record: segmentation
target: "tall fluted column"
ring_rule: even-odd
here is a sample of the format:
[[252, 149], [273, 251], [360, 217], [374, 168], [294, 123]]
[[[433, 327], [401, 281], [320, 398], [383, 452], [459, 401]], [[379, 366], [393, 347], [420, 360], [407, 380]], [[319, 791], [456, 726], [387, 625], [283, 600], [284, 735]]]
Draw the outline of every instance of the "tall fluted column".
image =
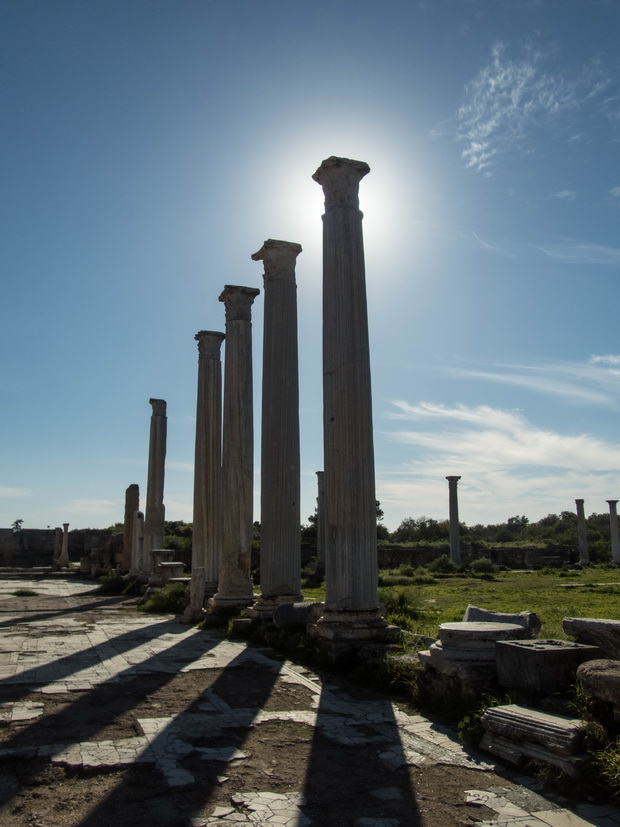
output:
[[609, 506], [610, 518], [610, 531], [611, 537], [612, 559], [614, 564], [620, 565], [620, 537], [617, 510], [617, 506], [618, 500], [606, 500]]
[[264, 316], [261, 453], [261, 542], [260, 575], [261, 595], [252, 610], [264, 617], [272, 615], [278, 605], [302, 600], [301, 590], [300, 507], [300, 454], [297, 309], [295, 271], [296, 259], [302, 248], [298, 243], [269, 239], [251, 259], [264, 262]]
[[459, 476], [446, 476], [449, 483], [449, 521], [450, 553], [451, 559], [455, 564], [460, 565], [461, 561], [460, 538], [459, 513], [458, 506], [458, 494], [457, 489], [458, 481], [462, 478]]
[[126, 489], [125, 496], [124, 525], [123, 536], [123, 553], [121, 563], [121, 571], [128, 572], [132, 566], [133, 542], [133, 532], [134, 512], [139, 509], [139, 486], [136, 484], [132, 484]]
[[578, 538], [579, 562], [582, 565], [589, 565], [589, 558], [587, 532], [587, 525], [584, 510], [584, 499], [576, 499], [577, 521]]
[[317, 505], [316, 524], [317, 536], [316, 540], [317, 546], [317, 551], [315, 569], [316, 574], [323, 576], [325, 572], [325, 499], [324, 476], [324, 471], [316, 471], [317, 481]]
[[371, 629], [385, 628], [386, 624], [380, 615], [377, 602], [378, 567], [370, 363], [362, 220], [358, 195], [360, 181], [370, 170], [366, 163], [343, 158], [331, 157], [323, 162], [313, 177], [322, 187], [325, 195], [325, 213], [323, 217], [323, 352], [325, 503], [327, 544], [326, 555], [326, 594], [324, 615], [317, 625], [317, 635], [331, 640], [372, 637]]
[[60, 555], [58, 559], [58, 565], [62, 567], [67, 567], [69, 562], [68, 545], [68, 535], [69, 523], [63, 523], [63, 530], [62, 543]]
[[[144, 558], [150, 562], [152, 549], [160, 549], [164, 547], [165, 509], [163, 500], [164, 492], [165, 462], [167, 429], [166, 402], [160, 399], [149, 399], [152, 409], [150, 432], [148, 472], [144, 535]], [[151, 562], [147, 565], [151, 571]]]
[[192, 567], [205, 569], [199, 576], [205, 581], [205, 595], [211, 596], [217, 591], [221, 546], [221, 477], [222, 399], [221, 346], [225, 333], [212, 331], [200, 331], [195, 335], [199, 352], [195, 451]]
[[222, 542], [218, 591], [208, 603], [214, 611], [251, 605], [253, 598], [253, 586], [251, 578], [251, 561], [253, 498], [253, 399], [252, 376], [251, 304], [260, 291], [255, 288], [226, 285], [220, 297], [226, 309], [226, 345], [224, 379], [223, 453], [222, 476], [222, 503], [223, 507]]

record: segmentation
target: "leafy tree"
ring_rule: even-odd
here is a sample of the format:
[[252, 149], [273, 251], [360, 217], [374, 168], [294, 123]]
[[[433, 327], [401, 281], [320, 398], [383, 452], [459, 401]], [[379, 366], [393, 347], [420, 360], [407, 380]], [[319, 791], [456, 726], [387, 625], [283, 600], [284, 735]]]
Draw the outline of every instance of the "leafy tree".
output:
[[17, 532], [21, 530], [23, 525], [24, 520], [22, 519], [16, 519], [11, 525], [13, 532]]

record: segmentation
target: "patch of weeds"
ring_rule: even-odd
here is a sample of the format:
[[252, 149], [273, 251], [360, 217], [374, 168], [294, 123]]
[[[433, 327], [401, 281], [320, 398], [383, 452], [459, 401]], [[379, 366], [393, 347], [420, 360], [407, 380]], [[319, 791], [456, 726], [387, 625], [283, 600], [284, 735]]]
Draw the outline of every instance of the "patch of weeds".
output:
[[149, 613], [158, 613], [175, 614], [179, 613], [184, 609], [185, 603], [185, 585], [181, 583], [172, 583], [163, 587], [153, 589], [151, 593], [143, 603], [137, 607], [141, 611]]
[[140, 594], [141, 586], [140, 580], [135, 578], [125, 578], [125, 586], [122, 593], [129, 596], [138, 595]]
[[605, 792], [609, 796], [616, 802], [620, 801], [620, 738], [617, 738], [604, 748], [594, 751], [591, 756], [591, 763], [593, 774], [597, 777]]
[[380, 588], [377, 593], [379, 602], [385, 606], [386, 610], [387, 619], [389, 623], [410, 629], [411, 627], [411, 621], [416, 620], [420, 617], [421, 611], [420, 605], [421, 601], [421, 596], [419, 590], [408, 586], [397, 588]]
[[481, 720], [486, 711], [490, 708], [502, 705], [510, 702], [509, 698], [502, 699], [492, 693], [485, 693], [482, 698], [479, 704], [474, 710], [467, 713], [458, 721], [458, 738], [470, 746], [478, 746], [484, 734], [484, 729]]
[[498, 567], [488, 558], [482, 557], [475, 560], [470, 564], [469, 569], [470, 573], [475, 576], [478, 575], [489, 575], [497, 573]]
[[97, 589], [97, 593], [104, 595], [122, 595], [127, 584], [127, 582], [125, 578], [116, 572], [111, 572], [99, 578], [99, 585]]
[[37, 596], [38, 594], [37, 592], [31, 589], [27, 588], [20, 588], [13, 592], [12, 591], [12, 595], [20, 597]]

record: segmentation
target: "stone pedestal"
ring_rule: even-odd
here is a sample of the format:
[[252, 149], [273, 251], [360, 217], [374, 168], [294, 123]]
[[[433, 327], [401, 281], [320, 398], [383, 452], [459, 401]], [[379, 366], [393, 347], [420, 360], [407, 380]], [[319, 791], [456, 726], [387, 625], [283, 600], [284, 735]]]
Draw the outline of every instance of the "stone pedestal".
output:
[[460, 533], [457, 486], [458, 482], [461, 478], [460, 476], [446, 476], [449, 484], [449, 523], [450, 545], [450, 556], [452, 561], [457, 565], [461, 565]]
[[[200, 331], [195, 335], [199, 352], [194, 479], [194, 496], [192, 558], [192, 576], [195, 568], [201, 569], [206, 596], [211, 597], [217, 590], [221, 549], [221, 489], [222, 387], [220, 350], [226, 334], [213, 331]], [[202, 601], [200, 601], [200, 612], [202, 617]]]
[[60, 567], [64, 567], [68, 566], [69, 562], [68, 545], [68, 535], [69, 523], [63, 523], [63, 529], [62, 544], [60, 554], [58, 558], [58, 564]]
[[149, 399], [152, 409], [150, 432], [147, 490], [144, 532], [144, 556], [147, 561], [151, 559], [151, 553], [153, 549], [163, 548], [164, 543], [165, 517], [165, 509], [163, 500], [164, 492], [165, 462], [167, 430], [166, 401], [159, 399]]
[[332, 156], [323, 162], [312, 178], [323, 187], [326, 211], [323, 217], [323, 355], [326, 558], [325, 562], [326, 584], [325, 614], [311, 632], [317, 637], [332, 641], [364, 640], [380, 638], [388, 623], [381, 617], [377, 603], [377, 583], [378, 579], [375, 488], [370, 363], [362, 224], [358, 193], [360, 180], [370, 171], [366, 163]]
[[577, 521], [578, 539], [579, 561], [580, 565], [589, 565], [589, 557], [587, 533], [587, 524], [584, 511], [584, 499], [576, 499]]
[[252, 259], [264, 263], [264, 315], [261, 461], [261, 517], [260, 596], [250, 611], [251, 616], [271, 617], [279, 605], [301, 601], [300, 496], [300, 457], [297, 312], [295, 270], [296, 259], [302, 248], [298, 243], [268, 239]]
[[548, 695], [565, 690], [575, 682], [575, 673], [580, 664], [586, 661], [601, 657], [602, 653], [598, 647], [559, 640], [529, 640], [498, 641], [496, 645], [496, 658], [499, 686], [514, 689], [520, 689], [536, 695]]
[[123, 535], [123, 547], [122, 558], [120, 562], [120, 570], [123, 572], [128, 572], [132, 566], [133, 543], [134, 513], [139, 510], [139, 485], [133, 484], [126, 489], [125, 496], [124, 526]]
[[227, 285], [220, 296], [226, 310], [226, 347], [224, 377], [222, 496], [223, 509], [222, 542], [218, 591], [209, 601], [210, 611], [225, 612], [248, 606], [253, 602], [253, 586], [251, 578], [251, 560], [253, 500], [253, 397], [252, 376], [251, 305], [260, 291], [255, 288]]
[[617, 504], [618, 500], [606, 500], [609, 506], [610, 518], [610, 531], [611, 539], [612, 559], [615, 565], [620, 565], [620, 537], [617, 510]]

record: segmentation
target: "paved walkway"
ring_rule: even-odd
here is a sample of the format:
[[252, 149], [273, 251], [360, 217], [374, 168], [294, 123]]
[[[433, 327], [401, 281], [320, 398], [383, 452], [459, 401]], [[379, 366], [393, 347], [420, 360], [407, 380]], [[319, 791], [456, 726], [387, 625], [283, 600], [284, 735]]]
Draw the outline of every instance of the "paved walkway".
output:
[[[519, 778], [498, 787], [495, 759], [465, 749], [452, 729], [437, 725], [421, 715], [407, 713], [387, 700], [356, 700], [334, 684], [329, 686], [304, 667], [274, 658], [273, 652], [224, 639], [221, 635], [184, 626], [172, 618], [117, 610], [86, 615], [92, 609], [50, 611], [52, 599], [69, 598], [92, 590], [92, 583], [49, 580], [0, 582], [0, 639], [0, 687], [28, 687], [20, 699], [0, 704], [0, 720], [7, 726], [35, 720], [44, 714], [44, 695], [83, 691], [120, 682], [128, 676], [186, 672], [258, 666], [273, 672], [281, 682], [310, 692], [308, 708], [282, 709], [242, 708], [228, 704], [215, 685], [209, 685], [187, 711], [171, 716], [137, 718], [141, 733], [117, 740], [84, 740], [0, 749], [0, 768], [16, 757], [41, 758], [58, 765], [96, 769], [146, 763], [157, 767], [165, 784], [177, 790], [191, 787], [197, 779], [183, 762], [190, 754], [222, 766], [220, 781], [226, 781], [226, 768], [246, 760], [244, 750], [226, 742], [226, 733], [256, 727], [267, 722], [286, 721], [318, 729], [324, 737], [339, 747], [372, 747], [387, 768], [459, 768], [479, 771], [479, 789], [462, 790], [462, 810], [482, 827], [567, 827], [620, 825], [620, 812], [612, 807], [584, 805], [570, 811], [557, 800], [542, 796], [532, 778]], [[313, 820], [303, 789], [276, 793], [267, 786], [262, 791], [231, 790], [229, 806], [204, 806], [188, 817], [190, 827], [237, 824], [321, 825]], [[40, 600], [31, 611], [7, 611], [7, 601], [17, 588], [35, 590]], [[372, 827], [390, 827], [406, 823], [387, 815], [383, 818], [358, 816], [350, 824]], [[377, 787], [368, 793], [385, 802], [403, 795], [399, 787]], [[195, 732], [208, 733], [215, 746], [195, 746]], [[49, 597], [49, 607], [38, 610]], [[485, 786], [486, 776], [494, 782]]]

